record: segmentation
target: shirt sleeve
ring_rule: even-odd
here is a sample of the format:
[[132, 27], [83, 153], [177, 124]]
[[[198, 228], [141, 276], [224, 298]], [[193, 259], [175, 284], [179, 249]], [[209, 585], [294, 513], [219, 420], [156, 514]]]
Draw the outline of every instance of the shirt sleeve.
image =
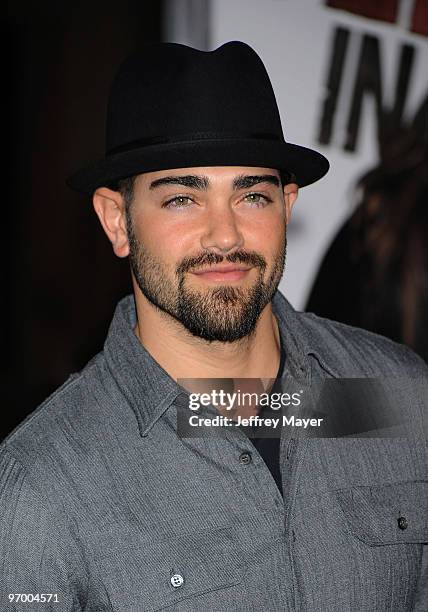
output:
[[43, 612], [76, 612], [84, 609], [85, 595], [83, 586], [85, 582], [85, 566], [77, 540], [73, 536], [68, 523], [31, 484], [26, 470], [3, 446], [0, 450], [0, 610], [7, 612], [18, 612], [32, 610]]

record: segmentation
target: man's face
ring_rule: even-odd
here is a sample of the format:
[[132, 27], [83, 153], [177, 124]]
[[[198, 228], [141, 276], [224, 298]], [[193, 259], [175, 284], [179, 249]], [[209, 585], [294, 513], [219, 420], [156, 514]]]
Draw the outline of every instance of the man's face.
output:
[[233, 342], [252, 333], [262, 311], [271, 300], [278, 286], [284, 269], [286, 249], [286, 211], [284, 195], [278, 172], [272, 169], [248, 167], [197, 167], [156, 172], [139, 175], [136, 180], [133, 204], [127, 216], [130, 264], [138, 287], [149, 302], [178, 321], [193, 335], [209, 341]]

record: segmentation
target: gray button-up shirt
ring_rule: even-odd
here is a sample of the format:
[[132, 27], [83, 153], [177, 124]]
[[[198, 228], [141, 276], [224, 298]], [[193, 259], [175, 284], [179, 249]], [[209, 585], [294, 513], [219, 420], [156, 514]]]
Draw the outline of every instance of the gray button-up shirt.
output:
[[[281, 433], [280, 457], [283, 497], [261, 456], [240, 427], [221, 435], [180, 437], [177, 431], [177, 416], [182, 410], [182, 389], [150, 356], [134, 334], [135, 312], [132, 296], [119, 302], [103, 351], [29, 416], [0, 446], [0, 610], [101, 611], [133, 612], [163, 610], [200, 611], [393, 611], [428, 610], [423, 544], [428, 541], [427, 510], [427, 446], [423, 436], [402, 438], [308, 438], [284, 429]], [[377, 335], [295, 311], [278, 291], [272, 303], [286, 353], [285, 377], [300, 382], [303, 388], [318, 380], [379, 376], [387, 381], [407, 380], [389, 388], [400, 399], [404, 415], [417, 431], [426, 407], [426, 365], [410, 351]], [[241, 461], [243, 453], [251, 453], [251, 461]]]

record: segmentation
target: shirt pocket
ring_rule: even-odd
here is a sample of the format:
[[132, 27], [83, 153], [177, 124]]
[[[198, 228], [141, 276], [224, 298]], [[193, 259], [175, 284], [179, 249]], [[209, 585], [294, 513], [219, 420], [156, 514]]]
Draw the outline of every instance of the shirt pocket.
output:
[[423, 544], [428, 542], [428, 481], [406, 481], [382, 485], [366, 486], [357, 486], [349, 488], [337, 489], [334, 492], [345, 517], [349, 529], [353, 536], [370, 546], [377, 546], [401, 544]]
[[[180, 536], [173, 535], [152, 543], [142, 541], [140, 545], [137, 537], [132, 544], [119, 544], [107, 554], [103, 554], [97, 561], [100, 573], [100, 578], [106, 590], [113, 610], [127, 612], [151, 612], [165, 609], [200, 610], [200, 597], [204, 597], [203, 606], [216, 609], [216, 601], [222, 592], [241, 582], [245, 569], [236, 538], [235, 530], [230, 526], [211, 531], [186, 533]], [[184, 607], [175, 608], [182, 601]]]

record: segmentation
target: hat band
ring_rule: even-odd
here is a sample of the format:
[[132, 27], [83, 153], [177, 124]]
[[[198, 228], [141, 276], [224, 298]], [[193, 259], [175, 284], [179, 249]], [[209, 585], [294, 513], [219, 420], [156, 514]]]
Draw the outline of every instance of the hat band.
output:
[[189, 142], [203, 140], [230, 140], [234, 139], [255, 140], [266, 140], [271, 141], [284, 142], [284, 139], [275, 134], [270, 133], [254, 132], [255, 133], [231, 132], [193, 132], [189, 134], [181, 134], [174, 137], [152, 137], [135, 140], [131, 142], [108, 149], [105, 156], [110, 156], [127, 151], [129, 151], [147, 146], [155, 145], [179, 143]]

